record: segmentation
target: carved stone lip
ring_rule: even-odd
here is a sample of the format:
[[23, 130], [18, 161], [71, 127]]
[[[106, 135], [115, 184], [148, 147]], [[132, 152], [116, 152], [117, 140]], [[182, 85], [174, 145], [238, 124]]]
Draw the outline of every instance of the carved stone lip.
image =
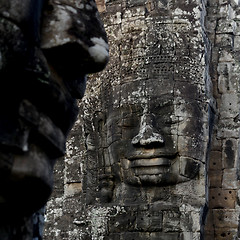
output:
[[134, 168], [135, 167], [147, 167], [162, 166], [169, 167], [171, 165], [171, 161], [170, 159], [161, 157], [162, 158], [152, 158], [138, 159], [131, 161], [130, 166], [130, 167]]
[[127, 159], [131, 161], [137, 160], [141, 160], [158, 159], [169, 159], [167, 160], [175, 159], [177, 157], [178, 153], [174, 152], [161, 152], [153, 151], [155, 152], [148, 151], [150, 152], [143, 152], [137, 153], [139, 152], [134, 153], [127, 157]]

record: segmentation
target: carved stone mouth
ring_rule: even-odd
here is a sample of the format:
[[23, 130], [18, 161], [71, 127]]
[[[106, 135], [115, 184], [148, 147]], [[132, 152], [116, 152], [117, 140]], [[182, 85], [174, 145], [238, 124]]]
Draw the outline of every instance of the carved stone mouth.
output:
[[128, 158], [128, 160], [132, 161], [139, 160], [143, 160], [150, 161], [148, 160], [159, 161], [164, 161], [168, 160], [168, 161], [177, 157], [178, 153], [174, 152], [175, 153], [168, 152], [170, 153], [160, 153], [156, 151], [152, 152], [143, 152], [131, 154]]
[[134, 168], [139, 167], [148, 167], [161, 166], [168, 167], [172, 164], [171, 163], [170, 159], [166, 158], [162, 158], [162, 157], [160, 158], [145, 158], [133, 160], [130, 163], [130, 167]]
[[169, 167], [163, 166], [156, 166], [152, 167], [142, 167], [134, 168], [133, 170], [135, 175], [137, 176], [152, 175], [152, 176], [155, 175], [157, 177], [161, 176], [161, 174], [168, 173], [169, 171]]

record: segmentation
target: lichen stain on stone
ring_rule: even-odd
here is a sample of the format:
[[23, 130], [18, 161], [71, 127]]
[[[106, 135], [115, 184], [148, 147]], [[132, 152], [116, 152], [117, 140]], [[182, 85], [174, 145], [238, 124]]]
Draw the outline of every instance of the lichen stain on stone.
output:
[[107, 225], [108, 215], [111, 209], [110, 208], [102, 207], [94, 207], [96, 208], [92, 208], [88, 213], [88, 219], [90, 223], [92, 238], [92, 240], [102, 240], [104, 239], [104, 235], [107, 230]]
[[82, 183], [67, 183], [65, 186], [64, 192], [64, 196], [67, 197], [73, 196], [75, 195], [79, 195], [82, 191]]
[[125, 211], [124, 207], [117, 206], [109, 207], [102, 207], [98, 206], [100, 207], [93, 207], [88, 210], [87, 216], [87, 220], [89, 223], [89, 227], [91, 228], [91, 232], [92, 240], [102, 240], [104, 239], [104, 235], [107, 234], [108, 228], [108, 221], [110, 218], [111, 215], [112, 217], [121, 213], [124, 213]]

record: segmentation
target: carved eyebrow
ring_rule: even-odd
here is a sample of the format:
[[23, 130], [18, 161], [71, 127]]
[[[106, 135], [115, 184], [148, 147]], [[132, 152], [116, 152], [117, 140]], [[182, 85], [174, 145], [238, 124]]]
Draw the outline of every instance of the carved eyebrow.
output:
[[114, 117], [112, 116], [116, 117], [121, 118], [122, 114], [122, 113], [126, 113], [126, 116], [136, 113], [141, 112], [141, 113], [143, 112], [143, 108], [141, 104], [140, 103], [138, 104], [123, 104], [119, 106], [114, 108], [112, 111], [107, 114], [109, 118], [110, 117]]

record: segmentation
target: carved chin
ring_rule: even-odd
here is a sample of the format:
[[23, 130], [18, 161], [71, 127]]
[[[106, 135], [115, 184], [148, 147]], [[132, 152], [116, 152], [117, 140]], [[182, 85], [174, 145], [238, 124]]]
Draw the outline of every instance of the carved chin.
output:
[[160, 174], [154, 174], [152, 175], [148, 174], [136, 176], [127, 176], [125, 179], [127, 184], [134, 185], [143, 185], [148, 186], [152, 185], [163, 186], [173, 185], [182, 182], [188, 181], [191, 179], [172, 173], [164, 173]]
[[129, 168], [123, 170], [123, 181], [128, 184], [133, 185], [146, 185], [144, 186], [150, 185], [165, 186], [172, 185], [188, 181], [195, 178], [199, 172], [199, 163], [191, 159], [187, 158], [182, 158], [182, 157], [171, 166], [145, 166]]
[[31, 145], [29, 151], [25, 154], [15, 155], [13, 162], [11, 173], [8, 178], [4, 180], [5, 182], [4, 186], [1, 186], [0, 210], [2, 214], [11, 217], [15, 215], [22, 216], [26, 216], [30, 215], [42, 207], [46, 202], [50, 195], [52, 191], [53, 179], [53, 167], [55, 160], [50, 159], [41, 149], [34, 145]]
[[142, 184], [145, 185], [156, 185], [160, 186], [173, 185], [182, 182], [188, 181], [191, 179], [178, 175], [179, 174], [169, 173], [162, 173], [164, 174], [152, 175], [145, 175], [139, 176], [139, 178]]

